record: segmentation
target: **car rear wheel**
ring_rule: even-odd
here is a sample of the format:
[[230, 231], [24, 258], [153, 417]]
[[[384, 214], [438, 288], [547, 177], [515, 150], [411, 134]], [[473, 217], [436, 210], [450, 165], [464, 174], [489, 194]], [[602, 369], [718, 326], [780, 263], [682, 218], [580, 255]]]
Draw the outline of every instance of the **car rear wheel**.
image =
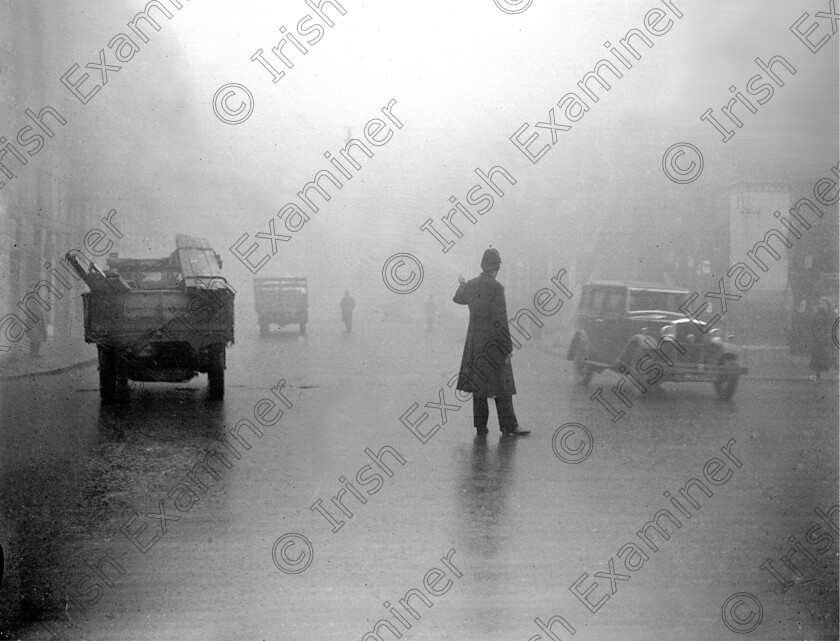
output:
[[260, 334], [260, 336], [266, 336], [269, 332], [270, 323], [260, 318], [259, 322]]
[[305, 334], [306, 332], [306, 323], [300, 323], [300, 334]]
[[575, 348], [574, 357], [574, 366], [576, 382], [584, 386], [589, 384], [594, 373], [594, 368], [587, 362], [588, 350], [583, 341], [579, 341]]
[[99, 373], [100, 393], [101, 401], [105, 403], [111, 403], [115, 401], [117, 397], [118, 376], [117, 367], [117, 357], [113, 349], [99, 344], [98, 349]]
[[224, 398], [225, 359], [225, 346], [215, 346], [210, 356], [210, 361], [208, 369], [208, 394], [211, 399], [219, 400]]
[[718, 374], [717, 378], [713, 383], [717, 397], [722, 400], [727, 400], [732, 398], [736, 391], [739, 383], [740, 375], [740, 370], [738, 362], [736, 358], [732, 356], [726, 356], [720, 361], [720, 366], [723, 370]]

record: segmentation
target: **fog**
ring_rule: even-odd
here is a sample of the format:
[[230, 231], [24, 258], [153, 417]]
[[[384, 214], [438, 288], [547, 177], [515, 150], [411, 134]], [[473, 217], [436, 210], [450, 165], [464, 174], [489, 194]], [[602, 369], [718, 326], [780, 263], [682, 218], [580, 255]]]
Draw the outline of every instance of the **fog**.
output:
[[[833, 0], [424, 0], [0, 0], [0, 533], [0, 639], [41, 638], [71, 624], [88, 640], [157, 639], [378, 638], [398, 603], [417, 623], [412, 639], [555, 639], [566, 614], [584, 639], [708, 639], [765, 628], [752, 638], [826, 638], [837, 630], [837, 567], [814, 559], [830, 550], [837, 524], [838, 183], [840, 179], [840, 38]], [[173, 253], [179, 233], [209, 241], [235, 294], [232, 325], [229, 293], [196, 291], [214, 261], [204, 246], [180, 254], [181, 264], [114, 263], [108, 275], [61, 265], [67, 251], [84, 249], [104, 271], [109, 258], [164, 259]], [[403, 602], [447, 592], [431, 563], [456, 550], [465, 581], [421, 622]], [[254, 278], [306, 277], [309, 295], [268, 293], [255, 310]], [[456, 291], [461, 276], [473, 280], [488, 247], [500, 252], [499, 287], [485, 277]], [[822, 204], [804, 223], [795, 204], [804, 196]], [[610, 613], [590, 616], [617, 593]]]
[[[684, 15], [634, 62], [590, 110], [534, 165], [508, 140], [526, 121], [541, 136], [533, 151], [550, 141], [549, 131], [533, 127], [587, 72], [631, 29], [640, 28], [653, 2], [536, 2], [521, 15], [500, 12], [491, 1], [400, 3], [377, 0], [344, 3], [345, 15], [329, 9], [335, 24], [304, 55], [286, 46], [294, 65], [278, 83], [252, 56], [277, 44], [280, 26], [290, 28], [311, 11], [303, 1], [185, 2], [157, 31], [147, 28], [148, 40], [83, 106], [58, 80], [75, 63], [101, 84], [99, 69], [84, 69], [104, 49], [110, 64], [116, 63], [108, 43], [142, 7], [137, 2], [74, 1], [71, 6], [29, 1], [6, 2], [2, 11], [45, 27], [38, 63], [12, 49], [3, 51], [2, 77], [13, 74], [18, 93], [4, 111], [6, 136], [20, 128], [25, 106], [54, 105], [69, 121], [3, 192], [21, 209], [36, 211], [69, 200], [82, 201], [98, 216], [114, 207], [128, 230], [118, 250], [122, 256], [153, 257], [171, 253], [176, 232], [205, 237], [224, 258], [226, 275], [247, 300], [252, 274], [229, 249], [245, 233], [252, 240], [319, 170], [330, 168], [324, 152], [335, 155], [394, 99], [393, 113], [404, 125], [338, 190], [328, 185], [332, 195], [290, 241], [282, 243], [259, 275], [305, 275], [311, 279], [313, 303], [335, 314], [341, 293], [349, 287], [364, 308], [384, 307], [398, 299], [382, 285], [381, 267], [390, 254], [409, 251], [425, 264], [425, 284], [409, 305], [419, 308], [430, 292], [448, 301], [459, 273], [476, 275], [482, 250], [491, 245], [500, 249], [504, 268], [525, 260], [533, 272], [580, 264], [581, 277], [645, 276], [638, 266], [657, 262], [682, 242], [676, 230], [692, 220], [697, 229], [718, 224], [720, 194], [731, 182], [760, 179], [812, 184], [838, 161], [837, 40], [813, 55], [787, 29], [805, 9], [783, 2], [673, 3]], [[754, 116], [741, 108], [745, 124], [727, 144], [700, 115], [727, 104], [730, 84], [741, 90], [757, 69], [753, 59], [783, 54], [797, 69]], [[473, 171], [503, 165], [517, 180], [474, 225], [457, 216], [463, 238], [455, 238], [438, 221], [477, 181]], [[707, 162], [702, 178], [689, 185], [675, 185], [661, 171], [663, 150], [681, 140], [700, 146]], [[254, 114], [241, 125], [224, 124], [212, 112], [213, 93], [229, 81], [247, 85], [254, 97]], [[429, 217], [456, 242], [448, 252], [420, 227]], [[626, 243], [633, 230], [642, 230], [646, 243]], [[55, 183], [53, 200], [44, 198], [44, 180]], [[269, 251], [266, 240], [254, 257]]]

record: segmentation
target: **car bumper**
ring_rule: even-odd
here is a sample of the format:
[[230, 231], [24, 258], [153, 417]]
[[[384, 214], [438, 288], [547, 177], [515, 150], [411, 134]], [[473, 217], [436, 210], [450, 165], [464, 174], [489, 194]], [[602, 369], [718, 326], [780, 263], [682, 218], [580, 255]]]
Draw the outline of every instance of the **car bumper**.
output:
[[673, 382], [715, 382], [721, 374], [731, 374], [746, 375], [750, 372], [747, 367], [729, 368], [713, 365], [676, 363], [672, 366], [663, 365], [665, 372], [661, 380]]

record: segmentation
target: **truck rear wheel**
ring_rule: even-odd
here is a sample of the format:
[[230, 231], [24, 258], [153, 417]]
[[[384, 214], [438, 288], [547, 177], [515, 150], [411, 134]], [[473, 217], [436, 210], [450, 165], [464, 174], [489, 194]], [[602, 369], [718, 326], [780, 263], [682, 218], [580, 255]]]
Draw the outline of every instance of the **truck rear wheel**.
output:
[[208, 369], [208, 394], [211, 399], [219, 400], [224, 398], [224, 389], [225, 355], [225, 348], [223, 345], [214, 347], [210, 356], [210, 361]]
[[113, 349], [100, 345], [98, 348], [99, 370], [100, 394], [102, 402], [107, 403], [111, 403], [115, 401], [117, 397], [117, 385], [118, 379], [117, 364], [117, 357]]
[[123, 360], [119, 358], [116, 358], [116, 391], [118, 399], [123, 400], [127, 400], [130, 394], [130, 390], [128, 376], [127, 363]]

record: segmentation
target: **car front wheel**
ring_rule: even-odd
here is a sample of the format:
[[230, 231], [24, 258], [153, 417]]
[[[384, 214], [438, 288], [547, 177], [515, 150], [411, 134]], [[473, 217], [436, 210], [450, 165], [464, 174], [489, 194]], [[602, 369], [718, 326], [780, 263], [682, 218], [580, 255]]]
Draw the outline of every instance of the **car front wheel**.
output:
[[736, 358], [732, 356], [726, 356], [721, 361], [720, 365], [722, 369], [713, 383], [717, 397], [722, 400], [727, 400], [732, 398], [736, 391], [739, 383], [740, 375], [740, 370], [738, 362]]

